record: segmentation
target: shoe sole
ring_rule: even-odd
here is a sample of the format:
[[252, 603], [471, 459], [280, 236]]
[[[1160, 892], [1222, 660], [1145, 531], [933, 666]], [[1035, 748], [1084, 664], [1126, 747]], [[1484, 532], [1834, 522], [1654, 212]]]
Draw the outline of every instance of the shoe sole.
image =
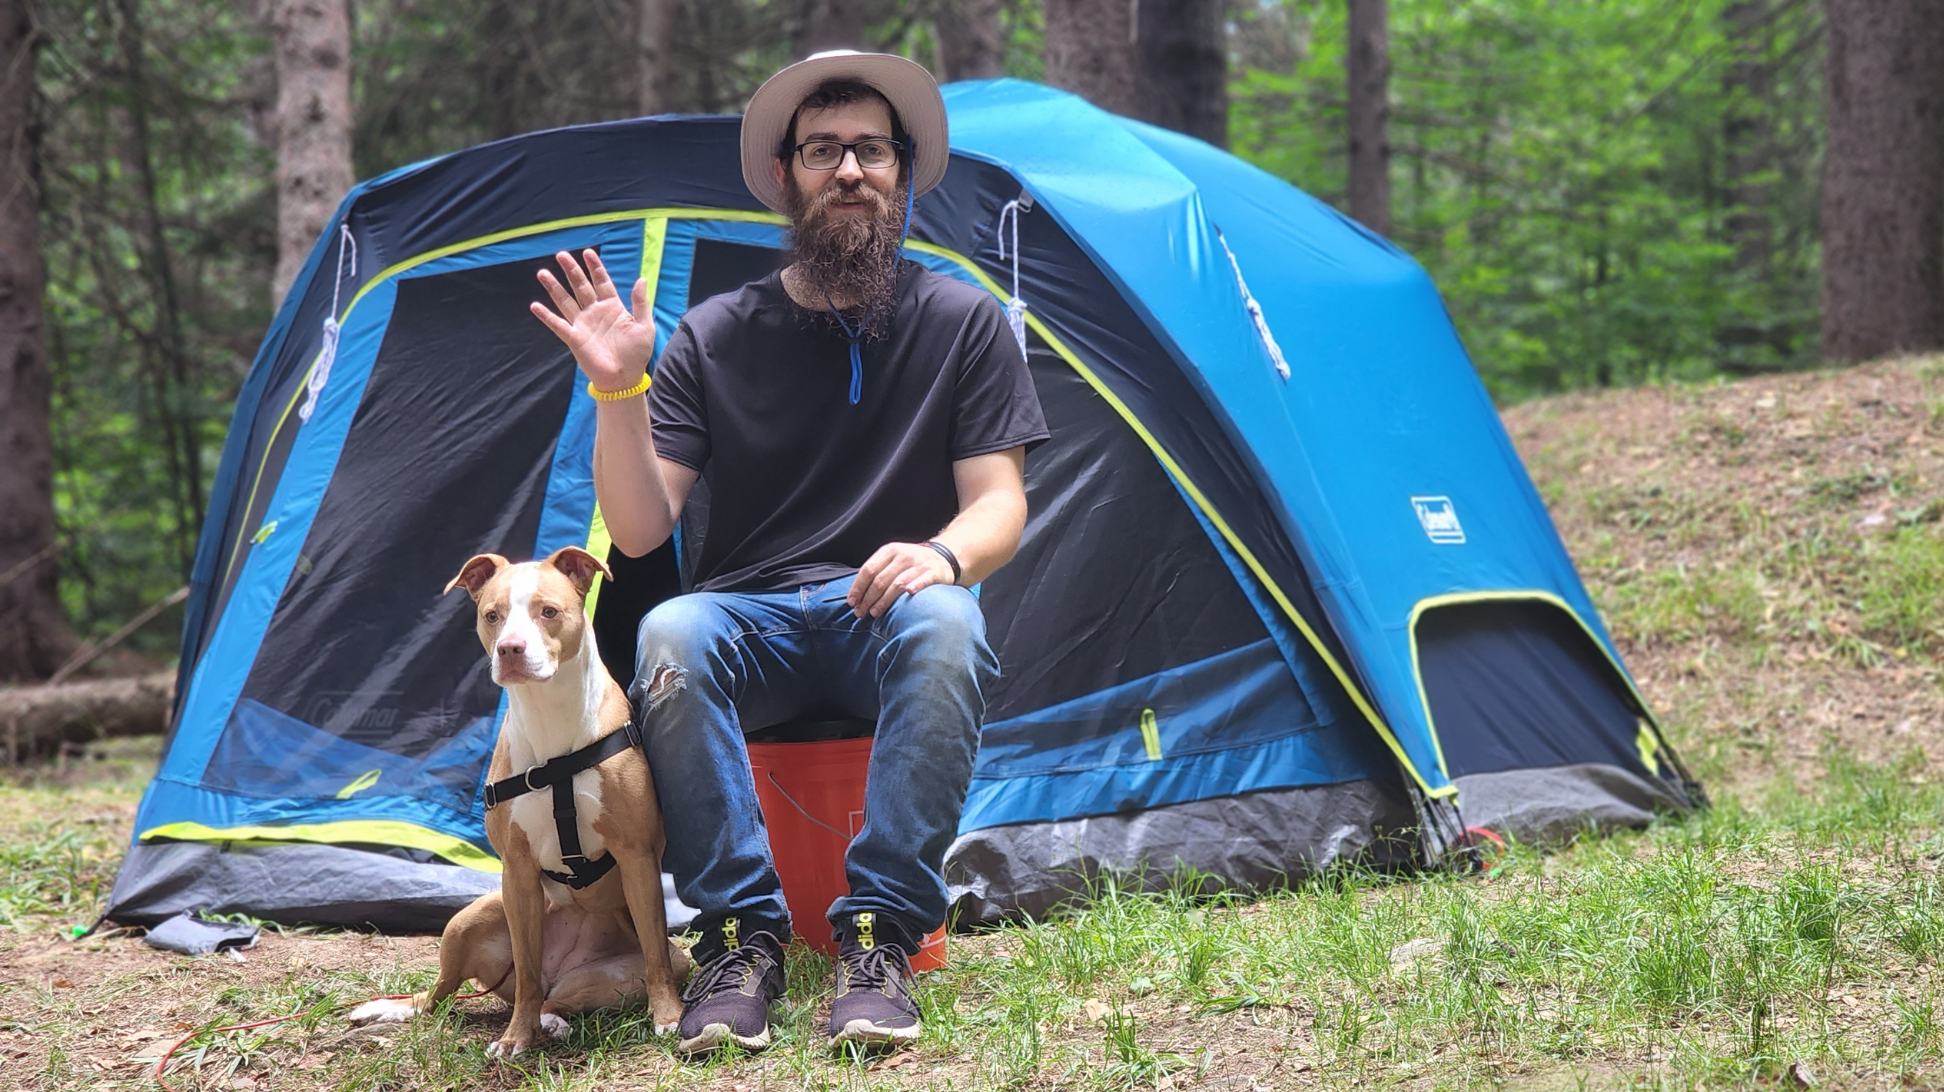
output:
[[713, 1023], [705, 1026], [694, 1038], [681, 1040], [677, 1048], [679, 1052], [689, 1055], [698, 1055], [711, 1053], [731, 1043], [747, 1052], [759, 1052], [766, 1049], [771, 1043], [771, 1030], [766, 1026], [757, 1036], [743, 1036], [735, 1034], [728, 1024]]
[[866, 1045], [900, 1045], [914, 1041], [922, 1035], [922, 1024], [901, 1028], [883, 1027], [861, 1018], [850, 1021], [843, 1028], [831, 1037], [832, 1045], [851, 1043]]

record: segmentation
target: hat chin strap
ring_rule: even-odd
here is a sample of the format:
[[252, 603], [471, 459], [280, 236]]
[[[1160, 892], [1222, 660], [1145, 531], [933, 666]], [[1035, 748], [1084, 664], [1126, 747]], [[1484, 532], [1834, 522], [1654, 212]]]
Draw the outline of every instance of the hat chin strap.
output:
[[[848, 338], [851, 375], [848, 397], [849, 405], [858, 405], [861, 398], [862, 373], [860, 340], [869, 320], [869, 315], [862, 316], [855, 330], [845, 319], [831, 300], [826, 288], [825, 293], [827, 308]], [[894, 283], [898, 273], [898, 263], [908, 237], [914, 203], [916, 146], [915, 141], [909, 141], [907, 191], [907, 197], [897, 255], [891, 267], [890, 275]]]

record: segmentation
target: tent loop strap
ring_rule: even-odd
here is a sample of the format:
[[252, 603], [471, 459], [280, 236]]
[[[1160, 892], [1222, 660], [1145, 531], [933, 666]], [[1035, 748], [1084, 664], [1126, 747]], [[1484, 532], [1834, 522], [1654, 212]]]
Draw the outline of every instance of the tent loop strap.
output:
[[1242, 301], [1278, 375], [1286, 381], [1291, 377], [1291, 371], [1283, 352], [1269, 328], [1266, 318], [1260, 305], [1248, 288], [1237, 259], [1219, 227], [1214, 227], [1215, 234], [1233, 270]]
[[311, 418], [327, 382], [335, 359], [340, 335], [339, 314], [340, 294], [347, 263], [355, 274], [357, 258], [357, 243], [347, 223], [341, 223], [331, 309], [323, 321], [321, 342], [318, 356], [306, 385], [306, 398], [298, 412], [299, 420], [306, 423]]
[[1006, 230], [1010, 221], [1011, 237], [1010, 259], [1011, 277], [1011, 293], [1005, 307], [1007, 320], [1023, 358], [1027, 351], [1025, 315], [1028, 307], [1020, 292], [1020, 271], [1019, 220], [1021, 213], [1031, 207], [1030, 198], [1023, 196], [1002, 205], [995, 231], [999, 259], [1003, 262], [1008, 259], [1008, 253]]

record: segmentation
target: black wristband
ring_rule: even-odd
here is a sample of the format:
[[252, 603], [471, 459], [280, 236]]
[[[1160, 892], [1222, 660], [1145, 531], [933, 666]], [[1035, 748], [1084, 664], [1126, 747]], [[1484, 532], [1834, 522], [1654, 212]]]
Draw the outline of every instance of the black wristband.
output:
[[947, 561], [951, 568], [953, 576], [952, 584], [958, 585], [962, 577], [962, 569], [959, 561], [950, 549], [936, 541], [928, 541], [923, 543], [938, 553]]

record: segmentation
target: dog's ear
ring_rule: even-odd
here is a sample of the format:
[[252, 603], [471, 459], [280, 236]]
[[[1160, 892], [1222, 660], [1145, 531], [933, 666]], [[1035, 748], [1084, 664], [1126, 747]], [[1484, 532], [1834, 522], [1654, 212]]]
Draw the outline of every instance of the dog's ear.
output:
[[587, 594], [596, 575], [606, 576], [612, 582], [613, 574], [605, 563], [586, 550], [575, 546], [567, 546], [557, 550], [547, 558], [547, 563], [566, 576], [584, 598]]
[[445, 588], [443, 593], [448, 593], [456, 587], [464, 587], [475, 600], [487, 582], [509, 563], [504, 557], [496, 554], [480, 554], [468, 560], [459, 572]]

